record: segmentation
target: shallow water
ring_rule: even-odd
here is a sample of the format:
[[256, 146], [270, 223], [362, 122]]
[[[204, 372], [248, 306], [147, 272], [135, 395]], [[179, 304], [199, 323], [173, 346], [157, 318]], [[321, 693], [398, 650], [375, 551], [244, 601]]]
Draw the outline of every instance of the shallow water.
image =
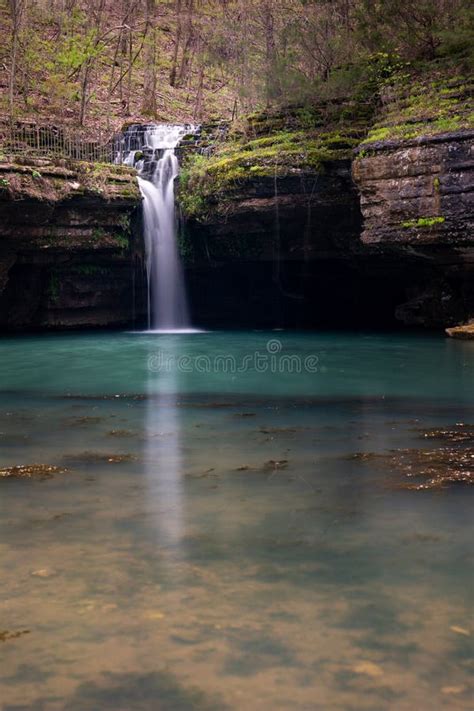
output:
[[[472, 491], [464, 488], [435, 491], [400, 490], [400, 475], [370, 461], [367, 465], [349, 458], [352, 453], [440, 445], [422, 440], [419, 429], [474, 422], [474, 345], [431, 336], [271, 333], [246, 333], [49, 335], [5, 338], [1, 345], [0, 466], [39, 463], [67, 467], [68, 471], [43, 481], [0, 479], [0, 553], [1, 557], [0, 632], [29, 632], [0, 642], [0, 711], [154, 711], [164, 709], [287, 709], [363, 711], [471, 708], [473, 666]], [[293, 372], [289, 373], [282, 356], [293, 355]]]

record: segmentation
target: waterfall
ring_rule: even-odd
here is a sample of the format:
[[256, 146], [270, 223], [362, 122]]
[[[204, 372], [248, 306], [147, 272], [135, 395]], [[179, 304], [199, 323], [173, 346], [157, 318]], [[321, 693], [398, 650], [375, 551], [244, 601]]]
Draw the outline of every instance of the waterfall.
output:
[[196, 127], [188, 125], [159, 124], [161, 125], [131, 126], [124, 136], [124, 152], [120, 159], [128, 165], [135, 165], [139, 173], [138, 180], [143, 199], [143, 214], [148, 294], [148, 330], [156, 332], [176, 332], [191, 331], [183, 271], [177, 244], [177, 225], [175, 211], [174, 183], [179, 171], [179, 165], [175, 150], [181, 139], [187, 134], [196, 132]]

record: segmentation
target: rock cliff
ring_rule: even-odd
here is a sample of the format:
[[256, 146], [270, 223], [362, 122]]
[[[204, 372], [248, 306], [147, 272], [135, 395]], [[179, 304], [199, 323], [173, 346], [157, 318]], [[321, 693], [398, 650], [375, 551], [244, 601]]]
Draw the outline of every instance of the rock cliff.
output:
[[408, 301], [397, 308], [397, 317], [406, 323], [436, 326], [450, 325], [467, 319], [474, 311], [474, 152], [473, 145], [474, 131], [465, 130], [425, 136], [407, 140], [376, 141], [360, 148], [353, 164], [353, 175], [360, 194], [361, 208], [364, 220], [361, 238], [364, 245], [394, 248], [402, 261], [410, 255], [414, 256], [420, 265], [425, 264], [408, 293]]
[[43, 159], [27, 159], [14, 162], [3, 160], [0, 166], [0, 326], [7, 329], [92, 327], [130, 324], [143, 310], [141, 287], [143, 249], [137, 217], [140, 196], [134, 171], [117, 166]]

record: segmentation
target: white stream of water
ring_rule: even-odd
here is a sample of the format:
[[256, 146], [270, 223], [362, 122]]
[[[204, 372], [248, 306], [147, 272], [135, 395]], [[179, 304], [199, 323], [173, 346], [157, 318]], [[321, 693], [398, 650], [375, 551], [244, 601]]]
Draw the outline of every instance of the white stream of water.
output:
[[[194, 131], [194, 127], [180, 125], [163, 124], [147, 126], [140, 134], [140, 149], [146, 156], [136, 164], [139, 174], [138, 180], [143, 199], [143, 211], [147, 277], [148, 283], [148, 330], [155, 332], [192, 332], [188, 307], [182, 266], [178, 250], [174, 184], [179, 171], [179, 163], [174, 150], [184, 135]], [[136, 150], [130, 150], [123, 162], [133, 165], [135, 161]]]

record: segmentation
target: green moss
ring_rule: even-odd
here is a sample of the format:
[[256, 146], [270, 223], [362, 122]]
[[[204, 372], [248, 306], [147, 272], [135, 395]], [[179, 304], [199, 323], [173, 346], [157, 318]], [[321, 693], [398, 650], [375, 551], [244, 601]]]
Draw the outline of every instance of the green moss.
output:
[[108, 237], [108, 236], [107, 232], [103, 229], [99, 227], [97, 227], [93, 229], [92, 234], [92, 239], [95, 241], [100, 241]]
[[129, 214], [127, 213], [123, 213], [125, 214], [120, 215], [118, 222], [121, 228], [125, 230], [129, 230], [131, 226], [131, 218]]
[[472, 83], [463, 76], [449, 74], [453, 70], [448, 66], [435, 67], [424, 73], [415, 74], [411, 73], [397, 75], [392, 78], [387, 99], [379, 113], [377, 122], [369, 133], [363, 144], [392, 139], [412, 139], [420, 136], [474, 128], [474, 119], [471, 100]]
[[119, 234], [114, 235], [114, 239], [117, 244], [119, 245], [122, 250], [125, 250], [129, 248], [129, 239], [126, 235], [122, 233], [117, 233]]
[[402, 227], [407, 229], [414, 228], [420, 228], [424, 229], [433, 227], [444, 223], [446, 219], [442, 216], [437, 216], [433, 217], [422, 217], [415, 220], [412, 220], [401, 223]]
[[256, 178], [265, 179], [273, 179], [290, 175], [299, 175], [304, 172], [323, 172], [325, 163], [332, 160], [349, 159], [352, 155], [352, 151], [359, 139], [352, 135], [346, 135], [340, 131], [322, 133], [315, 131], [290, 131], [284, 130], [265, 136], [247, 139], [244, 135], [230, 140], [219, 147], [212, 156], [193, 155], [189, 156], [180, 176], [179, 189], [179, 200], [185, 216], [205, 219], [209, 212], [217, 210], [224, 213], [231, 205], [233, 193], [243, 184]]

